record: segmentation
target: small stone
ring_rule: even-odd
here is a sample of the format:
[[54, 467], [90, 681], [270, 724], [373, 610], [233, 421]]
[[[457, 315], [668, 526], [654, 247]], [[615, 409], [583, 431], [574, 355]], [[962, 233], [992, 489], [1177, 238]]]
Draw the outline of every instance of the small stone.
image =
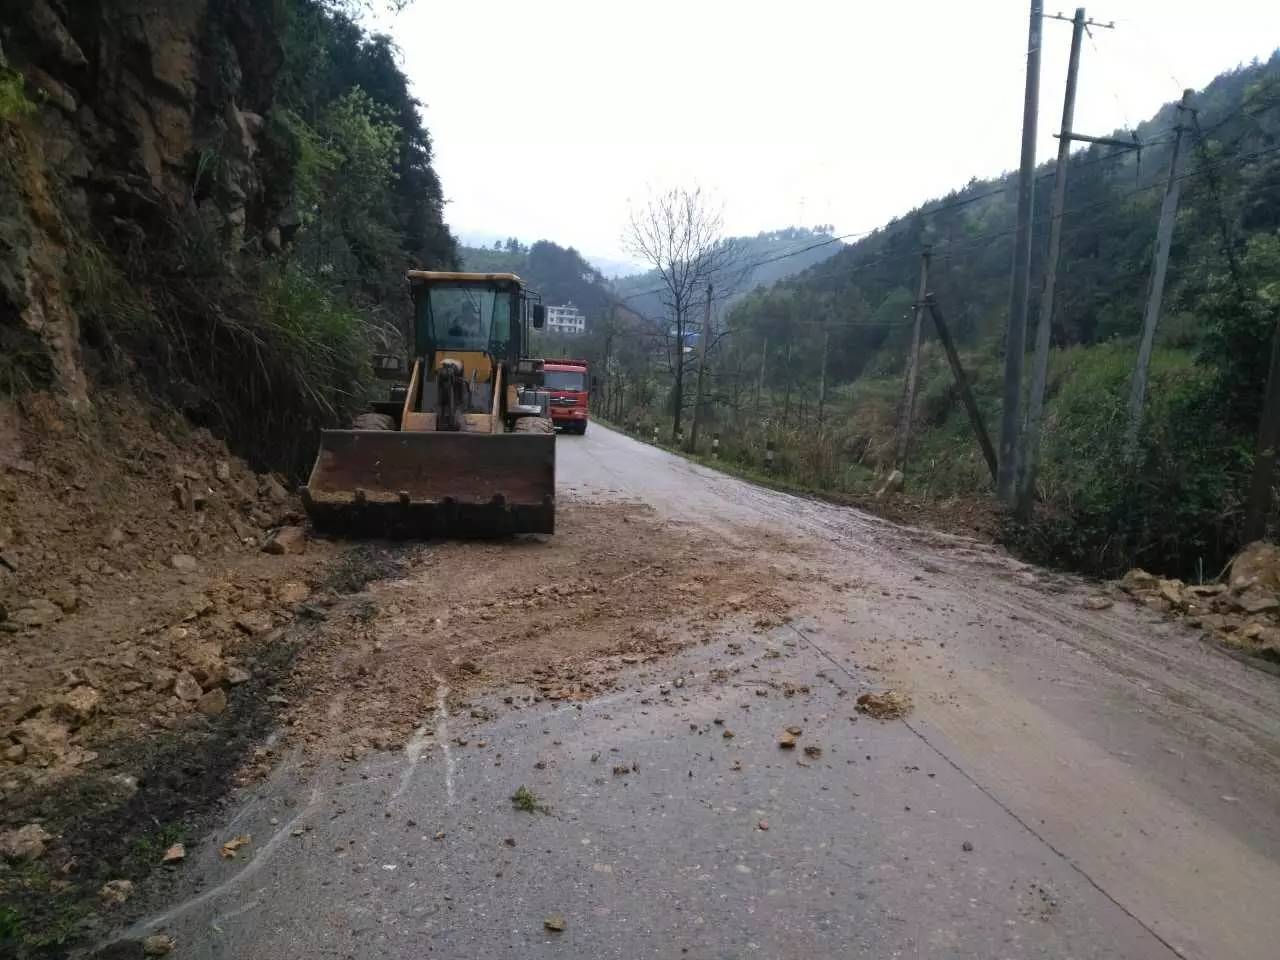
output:
[[566, 924], [564, 917], [558, 914], [552, 914], [544, 919], [543, 924], [548, 931], [561, 932], [565, 930]]
[[192, 674], [184, 669], [175, 676], [173, 685], [175, 695], [181, 700], [194, 703], [202, 698], [202, 689]]
[[70, 731], [67, 725], [51, 720], [44, 716], [33, 716], [20, 722], [11, 736], [26, 748], [28, 755], [36, 759], [54, 761], [62, 759], [67, 754]]
[[147, 937], [143, 942], [143, 951], [145, 956], [154, 957], [163, 956], [172, 952], [176, 945], [176, 941], [174, 937], [162, 934], [157, 934]]
[[175, 843], [166, 850], [162, 858], [162, 863], [167, 864], [175, 864], [185, 860], [185, 846], [181, 843]]
[[236, 618], [235, 625], [244, 632], [252, 636], [260, 635], [270, 630], [273, 624], [270, 614], [261, 610], [245, 612]]
[[221, 482], [228, 482], [231, 478], [231, 469], [229, 464], [225, 461], [220, 460], [215, 463], [214, 474], [216, 479]]
[[51, 602], [61, 610], [63, 614], [70, 614], [78, 608], [80, 603], [80, 598], [76, 591], [68, 585], [51, 593], [47, 598]]
[[289, 496], [287, 489], [272, 475], [268, 474], [259, 475], [259, 488], [262, 495], [277, 503], [283, 503], [288, 500]]
[[4, 759], [8, 762], [18, 764], [22, 763], [26, 757], [26, 747], [22, 744], [12, 744], [5, 749], [4, 754]]
[[735, 735], [731, 729], [725, 729], [722, 734], [723, 739], [732, 739]]
[[1146, 571], [1139, 568], [1135, 568], [1128, 571], [1119, 582], [1120, 588], [1132, 594], [1137, 594], [1158, 589], [1159, 579]]
[[788, 731], [779, 736], [777, 743], [780, 748], [785, 749], [792, 749], [796, 746], [797, 740], [797, 736]]
[[311, 589], [307, 584], [297, 581], [290, 581], [282, 584], [276, 589], [276, 599], [281, 603], [288, 606], [292, 606], [308, 599], [311, 594]]
[[767, 820], [762, 819], [758, 822], [757, 826], [759, 830], [764, 831], [769, 831], [769, 825]]
[[1087, 596], [1081, 604], [1085, 609], [1097, 611], [1108, 609], [1113, 606], [1113, 601], [1107, 597], [1094, 595], [1096, 596]]
[[33, 598], [10, 614], [9, 620], [15, 624], [27, 627], [41, 627], [54, 623], [62, 618], [63, 612], [55, 603], [43, 598]]
[[192, 556], [184, 554], [177, 554], [172, 557], [170, 561], [172, 567], [177, 570], [183, 572], [194, 572], [198, 566], [197, 560]]
[[226, 674], [226, 680], [228, 684], [235, 686], [247, 682], [251, 679], [251, 674], [246, 670], [237, 666], [228, 666]]
[[808, 757], [816, 759], [822, 756], [822, 747], [811, 744], [804, 747], [804, 752]]
[[263, 552], [274, 555], [299, 554], [304, 553], [306, 546], [305, 530], [301, 527], [295, 526], [283, 526], [276, 530], [268, 539], [262, 548]]
[[32, 823], [15, 830], [11, 830], [0, 833], [0, 856], [11, 861], [32, 861], [40, 858], [45, 853], [45, 844], [52, 838], [40, 824]]
[[201, 641], [190, 645], [183, 653], [183, 657], [191, 673], [200, 683], [203, 688], [207, 689], [220, 683], [226, 676], [227, 668], [218, 645], [205, 641]]
[[106, 882], [99, 892], [100, 899], [107, 905], [119, 905], [125, 903], [133, 893], [134, 886], [132, 882], [126, 879], [119, 879]]
[[51, 712], [58, 719], [66, 721], [74, 727], [81, 725], [91, 719], [97, 712], [101, 703], [101, 696], [97, 690], [90, 686], [82, 685], [74, 688], [61, 696], [52, 707]]
[[972, 852], [974, 849], [974, 844], [970, 841], [967, 840], [962, 843], [962, 850], [965, 852]]
[[213, 717], [222, 713], [227, 707], [227, 695], [221, 687], [215, 687], [202, 695], [197, 702], [197, 709], [206, 716]]

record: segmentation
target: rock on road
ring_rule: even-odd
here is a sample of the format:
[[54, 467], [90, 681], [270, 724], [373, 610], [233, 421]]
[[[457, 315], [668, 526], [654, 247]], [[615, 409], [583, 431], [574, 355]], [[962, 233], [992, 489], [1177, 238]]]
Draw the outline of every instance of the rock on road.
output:
[[[1083, 608], [1090, 585], [1023, 564], [974, 541], [894, 525], [855, 511], [768, 491], [708, 470], [593, 424], [588, 435], [557, 440], [561, 511], [583, 501], [643, 500], [671, 525], [691, 525], [760, 551], [785, 540], [813, 570], [836, 571], [858, 588], [829, 588], [780, 627], [736, 632], [633, 667], [619, 691], [578, 704], [540, 702], [504, 711], [499, 688], [486, 695], [499, 708], [492, 719], [473, 719], [437, 691], [437, 708], [403, 752], [374, 754], [353, 765], [283, 765], [267, 781], [239, 793], [169, 896], [105, 952], [125, 956], [146, 936], [161, 932], [177, 937], [175, 956], [219, 958], [742, 957], [1097, 957], [1253, 960], [1276, 956], [1280, 933], [1280, 681], [1201, 642], [1192, 631], [1124, 602], [1102, 612]], [[855, 711], [856, 695], [889, 686], [907, 691], [916, 708], [903, 720], [878, 722]], [[219, 858], [222, 840], [241, 834], [255, 838], [243, 859]], [[523, 784], [546, 810], [517, 811], [509, 798]], [[802, 729], [793, 750], [776, 742], [787, 726]]]

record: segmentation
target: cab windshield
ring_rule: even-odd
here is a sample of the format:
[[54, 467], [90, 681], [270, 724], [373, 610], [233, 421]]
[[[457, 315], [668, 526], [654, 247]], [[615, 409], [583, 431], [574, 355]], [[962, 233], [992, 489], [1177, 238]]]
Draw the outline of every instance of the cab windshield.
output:
[[585, 374], [577, 371], [557, 371], [547, 370], [544, 374], [544, 385], [547, 390], [585, 392]]
[[432, 343], [437, 350], [486, 351], [492, 346], [504, 345], [509, 341], [514, 297], [510, 292], [477, 285], [431, 285], [419, 302], [419, 322], [424, 339]]

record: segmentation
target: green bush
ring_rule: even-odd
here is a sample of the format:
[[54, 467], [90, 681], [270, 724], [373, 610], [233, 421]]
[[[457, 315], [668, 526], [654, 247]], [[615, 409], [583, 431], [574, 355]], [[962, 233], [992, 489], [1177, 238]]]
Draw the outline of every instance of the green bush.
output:
[[1199, 570], [1218, 570], [1238, 544], [1243, 483], [1252, 456], [1248, 438], [1224, 429], [1212, 371], [1195, 365], [1187, 352], [1164, 349], [1154, 354], [1144, 427], [1136, 460], [1128, 462], [1124, 442], [1133, 355], [1132, 344], [1111, 344], [1068, 351], [1059, 359], [1069, 368], [1059, 395], [1050, 406], [1046, 421], [1039, 489], [1044, 508], [1028, 527], [1012, 529], [1012, 536], [1039, 560], [1111, 576], [1137, 565], [1194, 576]]
[[28, 115], [35, 110], [35, 104], [26, 96], [24, 79], [22, 75], [6, 67], [0, 66], [0, 122], [12, 122]]

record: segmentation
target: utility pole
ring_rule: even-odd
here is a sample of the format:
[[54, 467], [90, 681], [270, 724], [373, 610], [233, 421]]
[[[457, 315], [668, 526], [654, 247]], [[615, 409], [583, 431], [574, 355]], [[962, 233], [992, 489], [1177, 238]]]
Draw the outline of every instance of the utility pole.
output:
[[1280, 322], [1273, 327], [1269, 369], [1245, 520], [1244, 537], [1246, 543], [1265, 537], [1267, 516], [1271, 507], [1273, 476], [1277, 447], [1280, 443]]
[[900, 470], [904, 469], [906, 463], [917, 389], [919, 358], [924, 310], [924, 299], [927, 293], [931, 249], [927, 244], [922, 251], [917, 297], [913, 309], [913, 325], [897, 432], [895, 467]]
[[1183, 149], [1184, 135], [1187, 129], [1183, 119], [1189, 109], [1192, 89], [1185, 89], [1177, 108], [1178, 114], [1167, 182], [1158, 223], [1152, 272], [1138, 356], [1132, 381], [1125, 449], [1127, 459], [1132, 463], [1136, 460], [1155, 331], [1158, 323], [1181, 185], [1183, 167], [1186, 153]]
[[705, 311], [699, 346], [699, 364], [696, 385], [695, 402], [689, 448], [690, 452], [696, 452], [698, 435], [702, 409], [704, 378], [708, 346], [711, 332], [711, 317], [713, 286], [709, 280], [706, 288]]
[[1000, 444], [996, 487], [998, 497], [1010, 505], [1014, 503], [1017, 472], [1016, 463], [1020, 421], [1019, 414], [1030, 276], [1030, 253], [1034, 190], [1035, 147], [1037, 131], [1043, 0], [1031, 0], [1025, 88], [1022, 143], [1017, 205], [1017, 219], [1004, 370]]
[[762, 341], [760, 369], [756, 388], [755, 405], [755, 411], [757, 419], [759, 419], [760, 413], [762, 392], [764, 387], [769, 341], [767, 335]]
[[823, 344], [820, 377], [820, 385], [817, 412], [817, 420], [820, 428], [824, 421], [824, 412], [827, 389], [827, 373], [829, 342], [829, 328], [824, 319], [823, 328]]
[[1086, 22], [1085, 10], [1082, 6], [1075, 11], [1066, 83], [1050, 214], [1050, 231], [1045, 280], [1041, 297], [1024, 443], [1017, 495], [1017, 513], [1024, 518], [1030, 515], [1032, 504], [1040, 441], [1040, 433], [1050, 347], [1057, 271], [1060, 254], [1063, 212], [1081, 45]]

